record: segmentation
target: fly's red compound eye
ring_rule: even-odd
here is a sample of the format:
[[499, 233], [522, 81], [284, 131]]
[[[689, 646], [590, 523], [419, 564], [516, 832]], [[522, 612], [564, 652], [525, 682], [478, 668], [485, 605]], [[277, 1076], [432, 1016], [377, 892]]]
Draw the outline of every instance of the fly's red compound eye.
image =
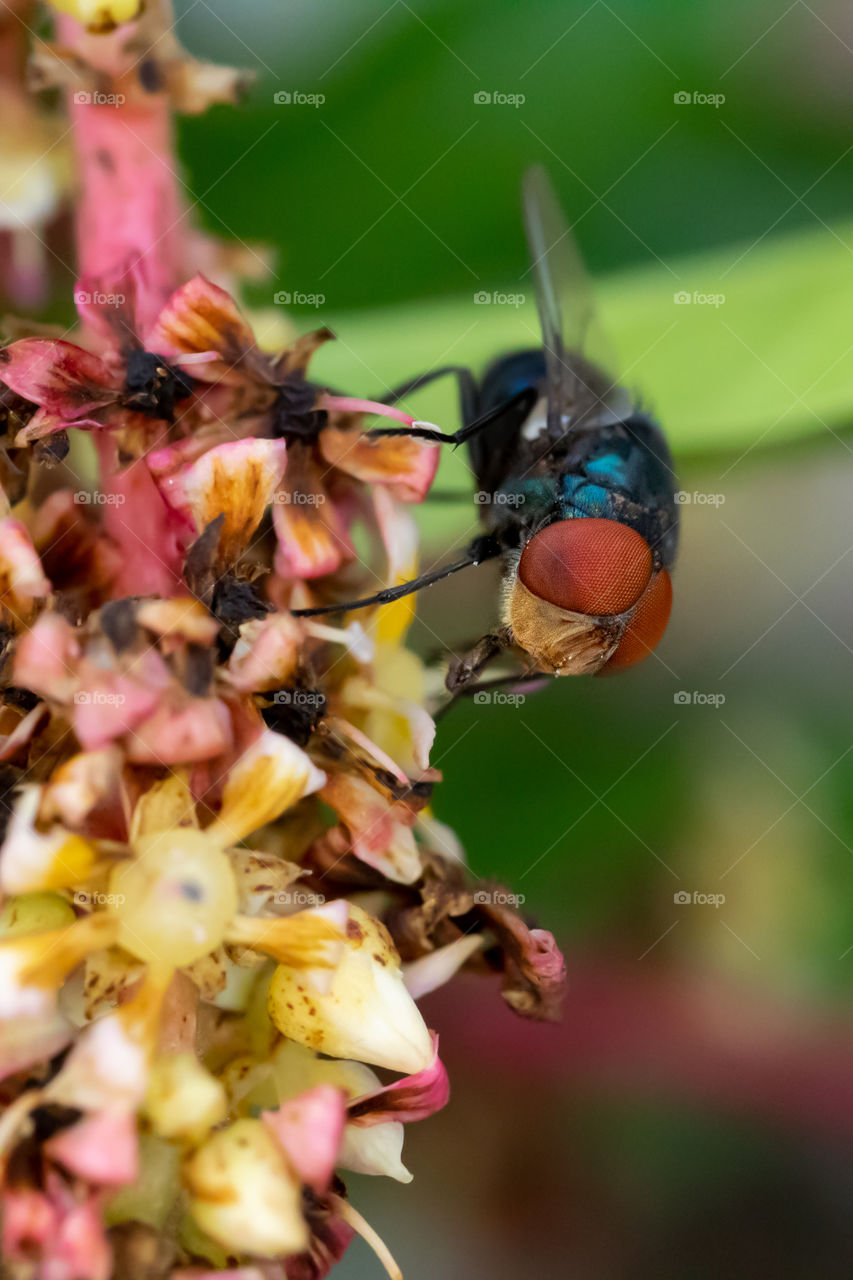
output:
[[656, 574], [639, 603], [619, 644], [612, 656], [598, 674], [603, 675], [625, 670], [646, 658], [657, 645], [665, 632], [672, 606], [672, 584], [668, 572], [663, 568]]
[[533, 536], [525, 547], [520, 560], [518, 572], [522, 583], [534, 596], [569, 611], [590, 615], [619, 614], [630, 608], [639, 600], [649, 583], [652, 572], [652, 552], [645, 539], [629, 526], [601, 518], [577, 518], [554, 523]]

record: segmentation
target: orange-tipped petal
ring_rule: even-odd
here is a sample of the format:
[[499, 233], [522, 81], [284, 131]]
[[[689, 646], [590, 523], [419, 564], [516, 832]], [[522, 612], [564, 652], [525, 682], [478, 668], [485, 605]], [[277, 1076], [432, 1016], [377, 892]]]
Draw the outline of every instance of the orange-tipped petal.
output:
[[266, 728], [236, 762], [229, 773], [225, 783], [222, 806], [218, 819], [207, 830], [209, 834], [226, 844], [236, 843], [256, 829], [277, 817], [303, 797], [316, 791], [325, 783], [326, 775], [315, 767], [305, 752], [288, 738]]
[[278, 541], [275, 565], [276, 572], [283, 577], [310, 579], [333, 573], [345, 560], [353, 558], [355, 552], [344, 522], [333, 504], [317, 467], [304, 447], [292, 445], [289, 456], [286, 483], [276, 495], [273, 511], [273, 519]]
[[201, 275], [197, 275], [173, 294], [161, 312], [153, 329], [146, 339], [146, 348], [177, 362], [181, 357], [216, 352], [220, 360], [193, 364], [193, 377], [204, 382], [239, 383], [249, 371], [239, 368], [255, 350], [254, 335], [229, 294]]
[[440, 453], [438, 446], [425, 445], [410, 437], [385, 437], [373, 438], [357, 430], [328, 427], [320, 434], [320, 448], [327, 462], [363, 482], [387, 485], [395, 496], [406, 502], [419, 502], [424, 499], [433, 481], [438, 465]]
[[176, 470], [171, 470], [171, 449], [163, 450], [149, 457], [149, 467], [167, 503], [187, 518], [197, 534], [202, 533], [209, 523], [224, 514], [224, 523], [220, 534], [219, 554], [229, 564], [234, 562], [250, 541], [274, 495], [286, 467], [286, 446], [284, 440], [250, 439], [219, 445], [205, 452], [197, 461]]

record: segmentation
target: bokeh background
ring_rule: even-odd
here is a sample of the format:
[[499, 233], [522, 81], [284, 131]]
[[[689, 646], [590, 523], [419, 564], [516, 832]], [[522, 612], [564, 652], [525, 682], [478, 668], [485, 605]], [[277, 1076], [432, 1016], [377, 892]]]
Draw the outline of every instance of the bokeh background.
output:
[[[562, 1026], [539, 1028], [515, 1022], [490, 984], [472, 981], [430, 998], [455, 1090], [450, 1108], [406, 1136], [413, 1189], [353, 1176], [353, 1197], [414, 1280], [517, 1277], [845, 1277], [853, 1264], [853, 696], [853, 521], [853, 10], [842, 0], [559, 0], [246, 0], [180, 0], [180, 36], [195, 53], [251, 67], [258, 75], [243, 111], [221, 108], [180, 125], [186, 183], [210, 232], [278, 252], [275, 279], [247, 289], [262, 333], [331, 324], [340, 340], [322, 353], [321, 376], [364, 395], [447, 361], [472, 363], [535, 341], [536, 322], [519, 213], [519, 178], [531, 162], [545, 162], [574, 224], [624, 376], [667, 426], [686, 498], [673, 620], [655, 659], [614, 681], [561, 681], [524, 704], [461, 705], [441, 723], [434, 760], [444, 773], [435, 812], [457, 830], [476, 873], [513, 884], [530, 915], [554, 931], [566, 951], [571, 988]], [[424, 653], [459, 649], [494, 621], [497, 580], [486, 567], [437, 586], [423, 597], [414, 639]], [[463, 496], [425, 508], [426, 563], [438, 563], [470, 537], [476, 518], [463, 457], [443, 461], [439, 487]], [[454, 425], [453, 390], [441, 387], [408, 401], [423, 416]], [[337, 1273], [345, 1280], [376, 1275], [376, 1261], [358, 1244]], [[477, 303], [479, 292], [515, 301]]]

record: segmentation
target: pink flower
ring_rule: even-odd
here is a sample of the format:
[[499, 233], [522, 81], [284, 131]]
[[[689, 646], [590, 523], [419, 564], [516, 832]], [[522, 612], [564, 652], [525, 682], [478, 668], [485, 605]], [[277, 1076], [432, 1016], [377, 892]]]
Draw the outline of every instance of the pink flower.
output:
[[[202, 398], [214, 404], [220, 417], [228, 409], [250, 423], [246, 433], [287, 442], [287, 470], [273, 497], [273, 518], [278, 540], [276, 571], [285, 578], [313, 578], [330, 574], [355, 555], [348, 529], [355, 515], [369, 507], [366, 485], [380, 485], [404, 502], [422, 502], [438, 466], [439, 449], [408, 437], [372, 438], [357, 425], [364, 411], [386, 412], [383, 406], [331, 397], [306, 379], [307, 364], [316, 348], [333, 336], [325, 329], [304, 336], [276, 358], [258, 351], [252, 332], [228, 294], [199, 275], [175, 293], [162, 312], [151, 339], [157, 350], [178, 364], [205, 354], [205, 363], [192, 367]], [[159, 484], [164, 474], [174, 479], [182, 464], [187, 467], [187, 483], [198, 483], [191, 471], [198, 456], [199, 441], [190, 445], [190, 458], [183, 444], [161, 452], [151, 465]], [[221, 442], [223, 436], [212, 428], [206, 434], [211, 444]], [[386, 410], [410, 425], [413, 419], [397, 411]], [[171, 502], [170, 491], [161, 485], [166, 500]], [[335, 426], [327, 421], [330, 414], [336, 418]]]
[[105, 1109], [93, 1113], [59, 1132], [45, 1144], [45, 1153], [78, 1177], [98, 1185], [119, 1186], [134, 1180], [138, 1174], [138, 1144], [136, 1118], [132, 1112], [124, 1109]]
[[449, 1099], [450, 1090], [446, 1070], [438, 1055], [438, 1036], [432, 1032], [434, 1055], [430, 1065], [418, 1072], [350, 1102], [347, 1108], [347, 1123], [361, 1128], [394, 1121], [408, 1123], [424, 1119], [445, 1106]]
[[421, 876], [421, 863], [412, 829], [416, 818], [416, 809], [403, 802], [395, 803], [381, 789], [362, 778], [341, 772], [331, 775], [321, 793], [322, 797], [338, 814], [343, 827], [330, 834], [340, 846], [349, 849], [364, 862], [382, 872], [391, 879], [403, 883], [411, 883]]
[[340, 1148], [346, 1117], [345, 1096], [342, 1091], [328, 1084], [319, 1085], [282, 1104], [277, 1110], [263, 1112], [261, 1118], [286, 1155], [298, 1177], [319, 1195], [327, 1189], [332, 1176]]
[[[38, 405], [39, 409], [19, 434], [18, 443], [31, 441], [67, 427], [92, 428], [106, 427], [145, 430], [153, 419], [162, 423], [174, 420], [176, 405], [191, 396], [192, 382], [178, 361], [171, 363], [149, 347], [154, 334], [141, 338], [136, 331], [135, 315], [139, 265], [133, 265], [108, 291], [103, 281], [81, 280], [74, 293], [79, 313], [102, 342], [103, 357], [65, 340], [48, 338], [23, 338], [0, 351], [0, 374], [4, 383], [19, 395]], [[93, 303], [92, 298], [119, 300]]]
[[41, 1260], [40, 1275], [55, 1280], [109, 1280], [112, 1269], [112, 1254], [106, 1239], [99, 1209], [93, 1197], [77, 1204], [68, 1190], [54, 1179], [48, 1193], [29, 1188], [7, 1189], [2, 1196], [3, 1222], [2, 1253], [8, 1262], [26, 1262], [36, 1252]]

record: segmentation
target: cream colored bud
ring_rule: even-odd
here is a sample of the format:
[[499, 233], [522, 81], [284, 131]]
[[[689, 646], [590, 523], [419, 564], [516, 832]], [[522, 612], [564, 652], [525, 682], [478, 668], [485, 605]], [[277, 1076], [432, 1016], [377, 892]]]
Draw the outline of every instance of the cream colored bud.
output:
[[334, 1057], [351, 1058], [409, 1074], [425, 1069], [432, 1062], [433, 1050], [428, 1030], [403, 981], [400, 958], [385, 927], [358, 907], [351, 905], [345, 947], [328, 992], [319, 993], [302, 971], [282, 964], [275, 970], [269, 990], [269, 1012], [274, 1023], [284, 1034], [309, 1048]]
[[339, 1167], [363, 1174], [387, 1176], [404, 1183], [412, 1181], [413, 1176], [403, 1163], [401, 1156], [404, 1137], [404, 1125], [396, 1120], [364, 1127], [349, 1124], [345, 1127], [342, 1149], [338, 1159]]
[[277, 1144], [259, 1120], [241, 1119], [211, 1136], [185, 1165], [185, 1180], [191, 1195], [189, 1209], [197, 1225], [231, 1253], [248, 1253], [268, 1257], [299, 1253], [307, 1248], [310, 1236], [301, 1209], [301, 1186], [290, 1170]]
[[192, 1142], [200, 1139], [215, 1125], [225, 1118], [227, 1107], [225, 1091], [222, 1084], [203, 1067], [191, 1053], [172, 1053], [159, 1058], [151, 1069], [144, 1109], [154, 1129], [161, 1137]]

